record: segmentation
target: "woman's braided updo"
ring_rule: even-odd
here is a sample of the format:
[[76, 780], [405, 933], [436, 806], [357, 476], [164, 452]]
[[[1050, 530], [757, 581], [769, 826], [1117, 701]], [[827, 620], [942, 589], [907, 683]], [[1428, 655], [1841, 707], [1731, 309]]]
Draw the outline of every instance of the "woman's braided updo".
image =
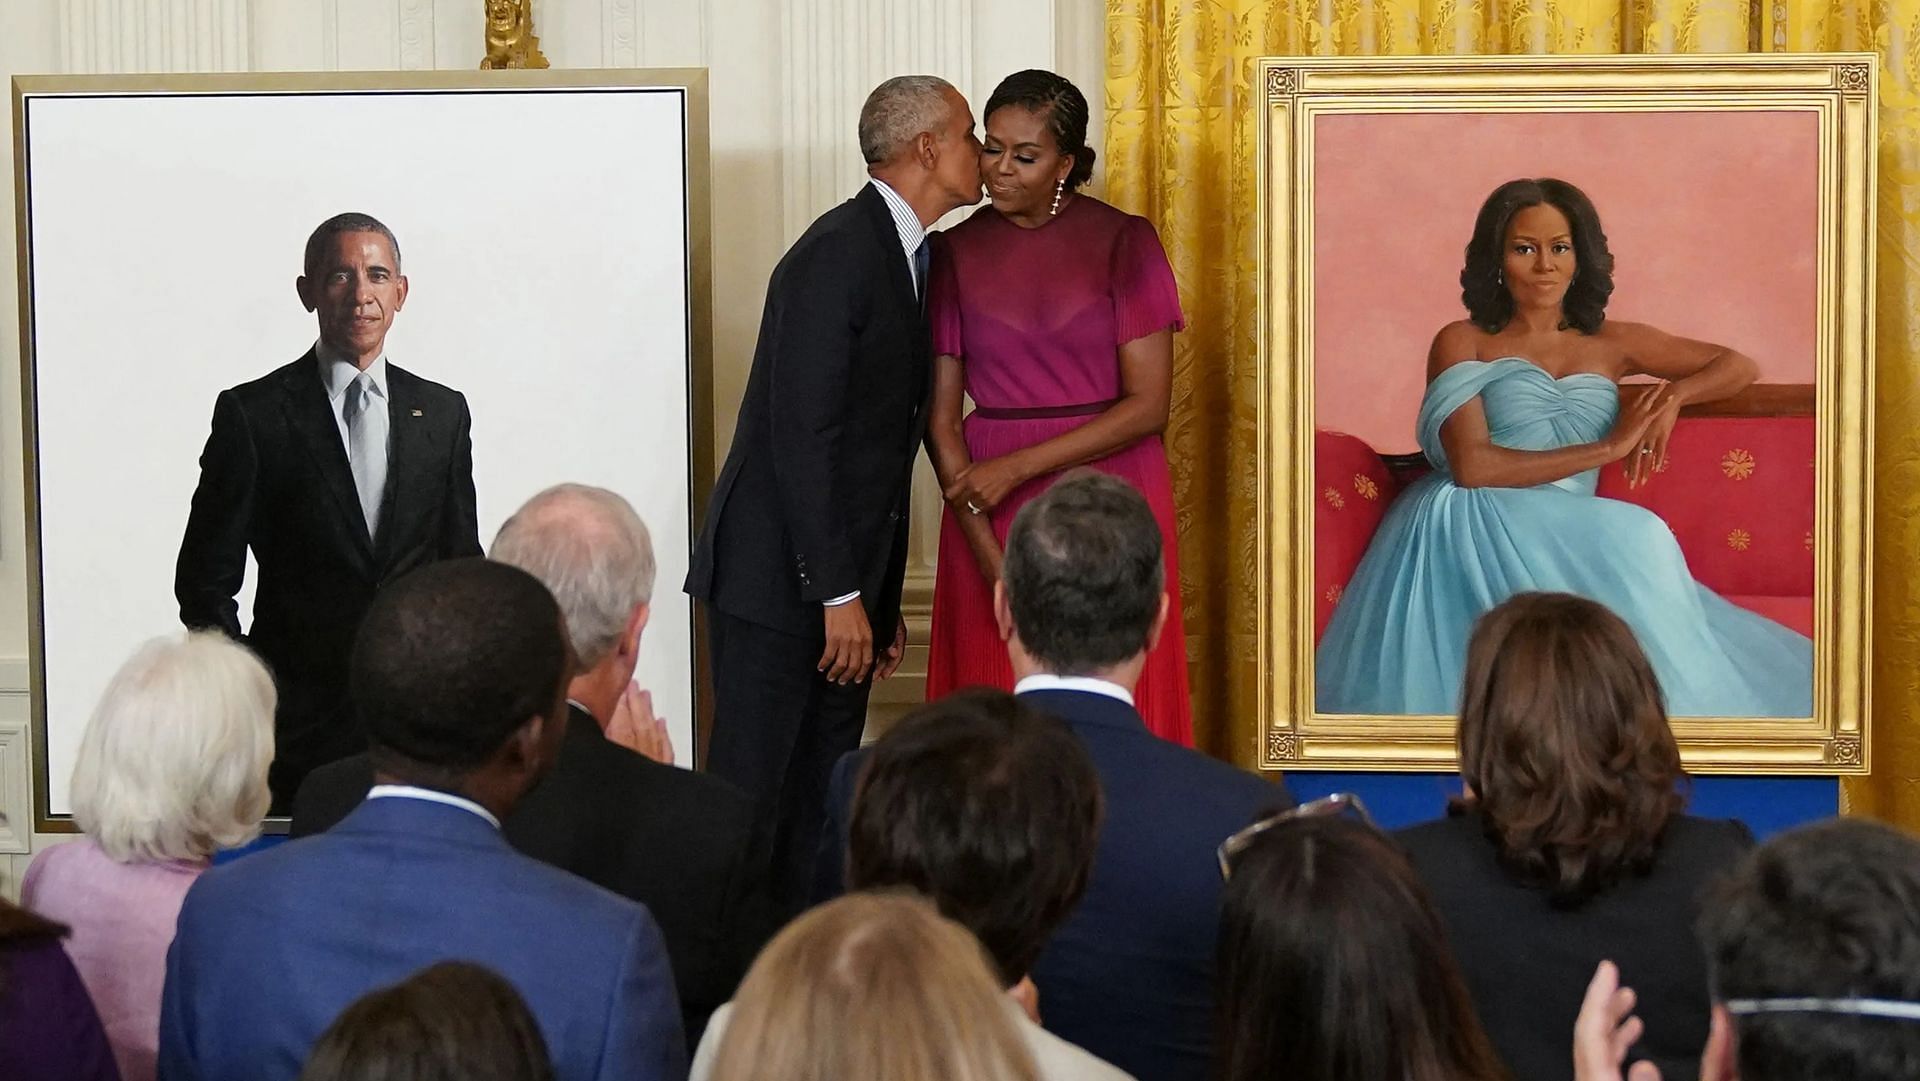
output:
[[1049, 71], [1030, 69], [1007, 76], [994, 90], [987, 102], [984, 115], [989, 118], [1001, 108], [1009, 106], [1021, 107], [1042, 116], [1055, 139], [1060, 153], [1073, 157], [1073, 165], [1065, 180], [1067, 191], [1076, 190], [1090, 179], [1097, 153], [1087, 144], [1089, 105], [1083, 93], [1064, 77]]

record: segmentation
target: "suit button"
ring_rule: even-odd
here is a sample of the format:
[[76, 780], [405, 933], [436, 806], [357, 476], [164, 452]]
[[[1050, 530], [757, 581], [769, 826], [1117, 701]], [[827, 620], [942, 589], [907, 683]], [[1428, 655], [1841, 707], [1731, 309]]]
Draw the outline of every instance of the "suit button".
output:
[[888, 514], [888, 520], [892, 522], [896, 522], [900, 520], [901, 516], [900, 512], [897, 510], [891, 510]]

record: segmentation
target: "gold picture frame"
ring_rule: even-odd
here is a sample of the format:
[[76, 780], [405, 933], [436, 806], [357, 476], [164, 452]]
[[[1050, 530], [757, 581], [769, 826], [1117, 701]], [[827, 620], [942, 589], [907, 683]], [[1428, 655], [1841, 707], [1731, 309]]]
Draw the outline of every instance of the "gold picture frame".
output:
[[[1315, 696], [1316, 306], [1316, 138], [1327, 118], [1432, 115], [1793, 113], [1817, 130], [1817, 252], [1807, 273], [1818, 293], [1813, 323], [1814, 423], [1812, 570], [1813, 711], [1810, 717], [1683, 716], [1672, 719], [1686, 765], [1697, 774], [1864, 775], [1871, 765], [1873, 332], [1876, 58], [1871, 54], [1687, 57], [1266, 58], [1259, 62], [1258, 175], [1259, 200], [1258, 547], [1261, 766], [1266, 769], [1445, 770], [1456, 768], [1453, 718], [1438, 714], [1381, 715], [1320, 712]], [[1448, 169], [1444, 150], [1422, 168]], [[1412, 195], [1396, 213], [1420, 212]]]

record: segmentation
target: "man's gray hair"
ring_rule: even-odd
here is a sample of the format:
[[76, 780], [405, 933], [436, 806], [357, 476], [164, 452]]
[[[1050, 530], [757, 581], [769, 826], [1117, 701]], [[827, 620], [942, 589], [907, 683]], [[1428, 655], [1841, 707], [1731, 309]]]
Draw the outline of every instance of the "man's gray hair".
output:
[[859, 142], [864, 161], [870, 166], [888, 163], [921, 132], [938, 133], [951, 119], [952, 104], [947, 95], [954, 87], [939, 76], [895, 76], [879, 85], [867, 98], [859, 118]]
[[560, 484], [534, 495], [501, 526], [488, 555], [491, 559], [521, 568], [542, 582], [553, 595], [565, 619], [578, 665], [583, 671], [600, 663], [613, 649], [635, 607], [650, 602], [657, 568], [648, 529], [627, 501], [611, 490], [578, 484]]

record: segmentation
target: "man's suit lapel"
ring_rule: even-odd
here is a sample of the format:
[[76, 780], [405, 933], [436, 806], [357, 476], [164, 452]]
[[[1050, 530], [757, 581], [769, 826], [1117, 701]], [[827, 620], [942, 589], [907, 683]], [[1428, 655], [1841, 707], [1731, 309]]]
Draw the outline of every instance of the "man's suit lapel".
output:
[[373, 555], [372, 541], [367, 532], [346, 452], [322, 382], [314, 352], [310, 351], [283, 372], [284, 409], [290, 426], [312, 459], [333, 504], [337, 517], [354, 551], [365, 566], [371, 567]]
[[[916, 291], [911, 270], [902, 247], [899, 231], [884, 197], [869, 183], [854, 199], [862, 207], [882, 254], [882, 263], [889, 288], [900, 308], [902, 317], [908, 325], [912, 348], [903, 360], [908, 366], [912, 385], [911, 398], [916, 404], [911, 440], [909, 445], [907, 478], [911, 476], [912, 458], [923, 440], [931, 389], [931, 352], [930, 331], [923, 297]], [[927, 281], [930, 287], [931, 262]]]
[[435, 487], [424, 482], [417, 471], [431, 442], [424, 426], [431, 422], [424, 407], [419, 382], [414, 376], [388, 362], [389, 450], [388, 476], [378, 532], [372, 549], [380, 566], [384, 566], [400, 546], [400, 539], [414, 535], [417, 519], [431, 508], [420, 505], [420, 499], [410, 497], [415, 490], [424, 491]]
[[899, 232], [885, 198], [869, 183], [855, 198], [855, 202], [861, 205], [884, 257], [882, 261], [889, 288], [905, 313], [923, 329], [925, 325], [924, 314], [913, 280], [907, 257], [903, 250]]

